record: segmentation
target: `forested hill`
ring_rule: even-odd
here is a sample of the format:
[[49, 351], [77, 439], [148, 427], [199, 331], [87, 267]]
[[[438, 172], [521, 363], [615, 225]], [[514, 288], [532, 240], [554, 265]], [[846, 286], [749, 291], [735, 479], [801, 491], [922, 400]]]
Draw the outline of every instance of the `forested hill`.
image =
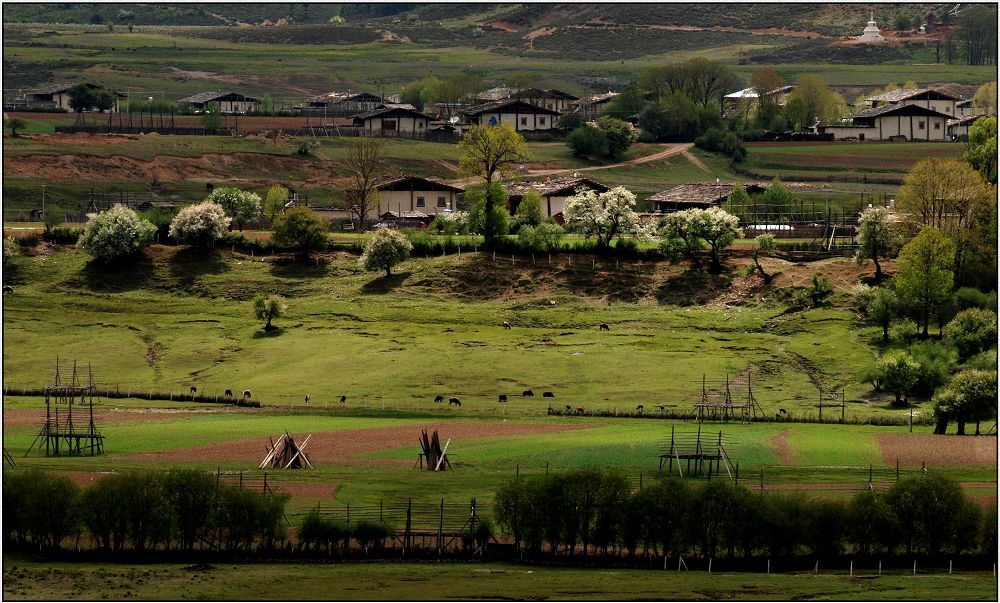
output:
[[339, 16], [349, 23], [376, 21], [439, 24], [447, 27], [492, 26], [521, 31], [556, 25], [585, 24], [661, 25], [669, 26], [722, 27], [750, 30], [776, 28], [836, 35], [860, 34], [869, 13], [874, 12], [880, 25], [891, 27], [896, 15], [905, 14], [909, 21], [918, 23], [931, 11], [941, 14], [948, 12], [955, 4], [794, 4], [782, 3], [748, 4], [655, 4], [625, 3], [589, 4], [428, 4], [403, 3], [383, 4], [316, 3], [228, 4], [137, 4], [46, 3], [42, 4], [7, 4], [4, 8], [4, 22], [25, 22], [140, 25], [251, 25], [275, 22], [302, 24], [324, 23]]

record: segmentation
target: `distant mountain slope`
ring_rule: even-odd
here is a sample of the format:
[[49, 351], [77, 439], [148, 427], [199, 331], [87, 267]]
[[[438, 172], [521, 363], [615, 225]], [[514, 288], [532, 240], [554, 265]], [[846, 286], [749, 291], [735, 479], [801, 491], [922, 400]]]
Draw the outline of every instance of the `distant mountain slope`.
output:
[[434, 4], [401, 3], [383, 4], [332, 3], [148, 4], [43, 3], [35, 4], [9, 4], [4, 5], [4, 22], [103, 23], [146, 25], [200, 25], [257, 24], [280, 21], [304, 25], [328, 22], [332, 16], [342, 16], [351, 23], [371, 20], [442, 24], [446, 27], [494, 25], [525, 32], [542, 27], [590, 23], [711, 27], [729, 27], [741, 29], [783, 29], [813, 32], [829, 35], [859, 35], [872, 11], [881, 26], [890, 27], [895, 17], [901, 13], [913, 18], [921, 17], [930, 11], [944, 7], [950, 8], [954, 4], [793, 4], [789, 3], [737, 4], [651, 4], [633, 3], [577, 4], [492, 3]]

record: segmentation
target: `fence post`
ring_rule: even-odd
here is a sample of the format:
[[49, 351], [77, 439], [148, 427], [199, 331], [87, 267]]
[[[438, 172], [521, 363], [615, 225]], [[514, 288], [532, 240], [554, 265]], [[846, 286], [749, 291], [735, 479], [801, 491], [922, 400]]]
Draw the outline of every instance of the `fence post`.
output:
[[442, 498], [440, 504], [439, 519], [439, 525], [437, 537], [438, 543], [438, 552], [439, 558], [443, 555], [443, 524], [444, 506], [444, 502]]

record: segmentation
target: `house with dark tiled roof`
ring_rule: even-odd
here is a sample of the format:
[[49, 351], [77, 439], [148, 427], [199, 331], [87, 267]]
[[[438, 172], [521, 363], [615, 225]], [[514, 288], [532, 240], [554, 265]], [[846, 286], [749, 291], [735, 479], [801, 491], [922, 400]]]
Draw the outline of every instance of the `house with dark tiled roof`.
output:
[[232, 91], [222, 92], [213, 92], [209, 91], [189, 96], [178, 100], [179, 104], [189, 104], [194, 110], [203, 111], [211, 103], [218, 103], [220, 112], [226, 114], [241, 114], [260, 111], [261, 107], [261, 99], [247, 96]]
[[432, 117], [418, 111], [410, 104], [382, 104], [372, 110], [353, 116], [355, 126], [361, 127], [366, 133], [391, 136], [426, 132]]
[[488, 125], [508, 124], [518, 131], [541, 131], [554, 129], [560, 116], [560, 112], [531, 104], [521, 100], [505, 100], [471, 107], [462, 111], [464, 117], [467, 124]]
[[[653, 205], [655, 213], [664, 214], [690, 209], [704, 209], [723, 206], [736, 184], [732, 183], [689, 183], [676, 185], [652, 195], [648, 199]], [[766, 189], [766, 185], [754, 183], [742, 185], [749, 195], [762, 194]]]
[[977, 121], [987, 116], [982, 115], [969, 115], [958, 119], [949, 120], [947, 124], [947, 133], [950, 138], [954, 140], [968, 140], [969, 128]]
[[959, 115], [957, 104], [961, 102], [962, 98], [937, 89], [927, 88], [918, 89], [901, 89], [866, 98], [862, 109], [871, 109], [896, 105], [914, 105], [945, 114], [951, 118]]
[[913, 140], [934, 141], [949, 140], [947, 125], [952, 116], [918, 104], [908, 104], [901, 103], [874, 107], [856, 113], [849, 117], [851, 123], [820, 125], [817, 129], [822, 133], [832, 133], [835, 140], [883, 141], [888, 140], [909, 141]]
[[[73, 110], [69, 102], [69, 90], [76, 86], [79, 82], [56, 84], [32, 91], [28, 96], [28, 105], [40, 108], [50, 108], [54, 110], [71, 112]], [[115, 105], [110, 111], [119, 112], [119, 100], [126, 98], [126, 95], [118, 92], [113, 92], [116, 99]], [[85, 82], [86, 87], [96, 90], [103, 89], [101, 85]]]
[[508, 196], [508, 208], [511, 215], [515, 214], [524, 194], [530, 191], [536, 191], [541, 197], [541, 207], [543, 216], [555, 219], [559, 224], [563, 223], [563, 212], [567, 198], [576, 194], [578, 188], [590, 189], [598, 193], [608, 192], [609, 187], [589, 178], [575, 176], [570, 177], [548, 178], [542, 181], [532, 182], [517, 182], [506, 185]]
[[381, 207], [389, 211], [402, 212], [421, 212], [432, 217], [439, 213], [449, 213], [456, 209], [459, 198], [464, 192], [464, 188], [437, 180], [411, 175], [404, 175], [381, 183], [377, 188], [381, 196]]
[[333, 111], [353, 112], [358, 113], [371, 111], [384, 102], [381, 97], [367, 92], [328, 92], [309, 98], [306, 102], [309, 107], [324, 108]]

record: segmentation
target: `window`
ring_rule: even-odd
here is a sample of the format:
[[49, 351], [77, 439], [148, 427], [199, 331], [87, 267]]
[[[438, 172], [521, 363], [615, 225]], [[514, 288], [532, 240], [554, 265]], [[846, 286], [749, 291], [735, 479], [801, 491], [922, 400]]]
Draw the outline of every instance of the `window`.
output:
[[425, 198], [422, 196], [418, 196], [416, 199], [416, 207], [425, 207]]
[[437, 207], [442, 208], [446, 207], [446, 197], [442, 196], [438, 196], [437, 199]]
[[951, 113], [951, 107], [946, 105], [945, 110], [947, 113]]
[[923, 121], [918, 121], [918, 129], [921, 130], [925, 130], [925, 122]]
[[421, 121], [417, 122], [417, 124], [418, 129], [420, 129], [424, 128], [425, 124], [423, 121]]
[[541, 126], [545, 126], [546, 124], [546, 118], [544, 117], [539, 117], [538, 120], [539, 125]]
[[935, 130], [939, 130], [941, 129], [941, 125], [940, 121], [935, 121], [934, 124], [934, 128]]
[[523, 126], [527, 126], [527, 117], [522, 116], [520, 119], [520, 125]]

